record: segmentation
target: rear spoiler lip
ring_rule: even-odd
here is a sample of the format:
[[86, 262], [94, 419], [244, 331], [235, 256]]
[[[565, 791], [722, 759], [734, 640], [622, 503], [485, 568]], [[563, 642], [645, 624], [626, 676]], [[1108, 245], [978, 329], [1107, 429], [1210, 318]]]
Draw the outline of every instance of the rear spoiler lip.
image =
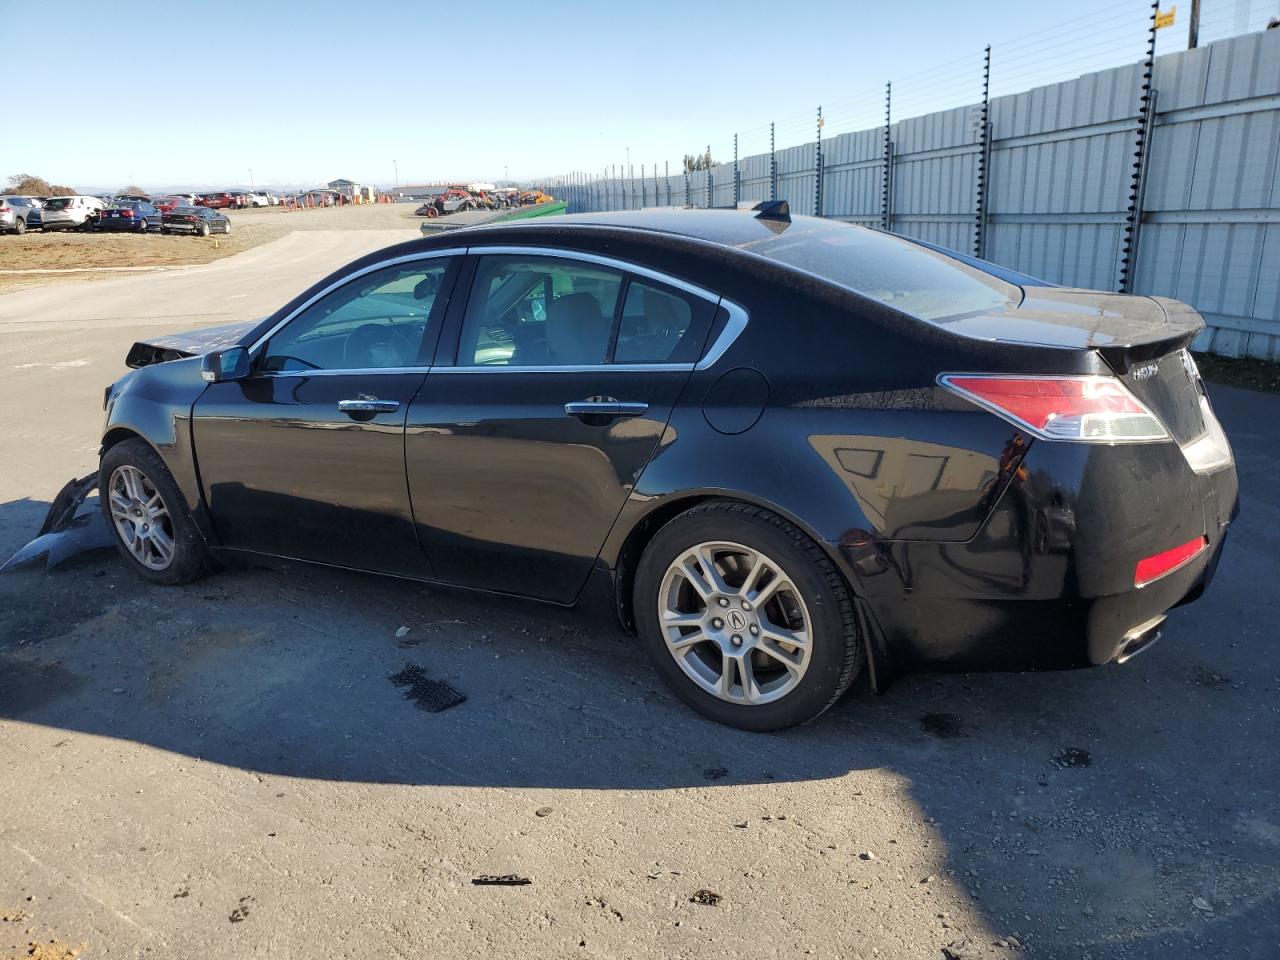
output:
[[1106, 363], [1119, 375], [1126, 375], [1131, 367], [1188, 347], [1205, 327], [1205, 321], [1198, 311], [1186, 304], [1165, 297], [1146, 297], [1152, 302], [1159, 306], [1166, 319], [1167, 329], [1149, 338], [1127, 343], [1113, 343], [1094, 347]]

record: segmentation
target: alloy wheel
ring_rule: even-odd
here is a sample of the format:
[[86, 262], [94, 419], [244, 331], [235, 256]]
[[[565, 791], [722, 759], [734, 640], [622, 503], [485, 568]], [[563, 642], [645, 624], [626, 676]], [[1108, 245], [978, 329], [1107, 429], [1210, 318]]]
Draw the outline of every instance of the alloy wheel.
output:
[[171, 516], [159, 492], [149, 478], [137, 467], [128, 464], [117, 467], [112, 473], [108, 488], [110, 512], [117, 534], [135, 559], [148, 569], [159, 571], [167, 569], [173, 562], [176, 550]]
[[782, 566], [758, 550], [731, 542], [705, 542], [687, 549], [674, 559], [663, 577], [658, 596], [658, 616], [666, 648], [684, 673], [704, 691], [731, 703], [752, 706], [779, 700], [797, 688], [810, 663], [812, 648], [812, 622], [801, 594]]

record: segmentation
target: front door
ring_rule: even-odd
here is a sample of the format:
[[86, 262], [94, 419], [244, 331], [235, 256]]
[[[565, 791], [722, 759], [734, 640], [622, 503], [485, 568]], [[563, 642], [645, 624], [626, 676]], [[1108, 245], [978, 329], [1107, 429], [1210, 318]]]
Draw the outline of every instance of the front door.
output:
[[403, 436], [406, 413], [424, 380], [457, 262], [435, 256], [362, 271], [306, 306], [255, 350], [250, 377], [211, 385], [194, 404], [193, 435], [201, 481], [217, 537], [227, 547], [387, 573], [430, 577], [430, 567], [416, 542], [404, 469]]
[[405, 446], [413, 509], [421, 542], [439, 578], [447, 582], [567, 603], [574, 600], [639, 474], [662, 443], [671, 411], [700, 355], [715, 309], [714, 300], [614, 265], [563, 256], [496, 253], [476, 258], [474, 283], [459, 325], [456, 364], [435, 366], [409, 410]]

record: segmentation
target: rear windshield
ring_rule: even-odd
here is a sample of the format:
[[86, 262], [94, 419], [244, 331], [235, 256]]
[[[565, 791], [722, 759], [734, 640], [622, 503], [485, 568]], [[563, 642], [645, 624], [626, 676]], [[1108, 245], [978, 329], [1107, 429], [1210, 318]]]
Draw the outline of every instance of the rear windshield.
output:
[[175, 214], [184, 214], [188, 215], [193, 214], [200, 214], [203, 208], [188, 206], [177, 206], [172, 212]]
[[46, 209], [56, 211], [65, 209], [72, 202], [72, 198], [55, 198], [46, 201], [44, 205]]
[[977, 312], [998, 309], [1021, 301], [1020, 288], [946, 255], [884, 233], [835, 222], [802, 221], [793, 224], [779, 234], [743, 245], [747, 250], [796, 269], [811, 273], [920, 319], [936, 321]]

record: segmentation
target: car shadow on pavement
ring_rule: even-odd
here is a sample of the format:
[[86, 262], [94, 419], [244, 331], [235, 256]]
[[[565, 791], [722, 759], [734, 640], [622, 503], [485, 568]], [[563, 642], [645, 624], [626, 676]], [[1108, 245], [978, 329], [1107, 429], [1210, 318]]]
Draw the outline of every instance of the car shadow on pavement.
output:
[[[640, 791], [701, 788], [712, 811], [719, 791], [744, 786], [812, 784], [844, 812], [878, 790], [871, 775], [891, 778], [901, 803], [867, 805], [868, 820], [902, 819], [938, 838], [946, 851], [947, 878], [976, 902], [994, 931], [1031, 939], [1036, 957], [1140, 957], [1202, 950], [1222, 956], [1269, 956], [1280, 938], [1280, 664], [1274, 632], [1280, 511], [1270, 480], [1279, 461], [1250, 398], [1227, 398], [1226, 411], [1242, 420], [1235, 438], [1250, 522], [1234, 531], [1215, 584], [1204, 600], [1171, 614], [1167, 639], [1126, 666], [1060, 673], [918, 675], [906, 678], [877, 698], [860, 685], [826, 715], [806, 727], [769, 735], [743, 733], [701, 720], [664, 689], [635, 644], [603, 619], [537, 605], [319, 568], [229, 570], [182, 588], [151, 588], [133, 577], [112, 553], [88, 553], [49, 573], [36, 566], [0, 577], [0, 719], [48, 729], [50, 753], [67, 731], [133, 742], [265, 775], [360, 783]], [[436, 714], [419, 709], [390, 678], [408, 665], [460, 691], [467, 701]], [[0, 505], [0, 530], [40, 513], [30, 501]], [[892, 837], [875, 856], [892, 860]]]

